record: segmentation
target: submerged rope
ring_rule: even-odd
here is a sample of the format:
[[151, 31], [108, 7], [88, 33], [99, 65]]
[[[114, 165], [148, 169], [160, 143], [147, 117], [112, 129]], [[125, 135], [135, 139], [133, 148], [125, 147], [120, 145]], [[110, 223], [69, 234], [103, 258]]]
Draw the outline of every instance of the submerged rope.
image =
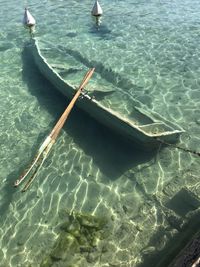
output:
[[157, 141], [165, 145], [170, 146], [172, 147], [183, 151], [200, 157], [200, 152], [199, 152], [185, 148], [174, 144], [169, 143], [158, 138], [156, 138]]

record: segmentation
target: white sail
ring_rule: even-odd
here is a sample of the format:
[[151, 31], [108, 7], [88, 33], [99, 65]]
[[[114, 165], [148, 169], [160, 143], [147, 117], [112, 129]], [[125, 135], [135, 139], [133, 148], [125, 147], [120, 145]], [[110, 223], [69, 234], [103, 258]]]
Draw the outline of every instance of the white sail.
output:
[[96, 0], [91, 12], [93, 16], [101, 16], [103, 13], [102, 9], [98, 1]]
[[23, 21], [23, 24], [26, 26], [33, 26], [37, 23], [36, 22], [34, 18], [30, 13], [26, 7], [25, 9]]

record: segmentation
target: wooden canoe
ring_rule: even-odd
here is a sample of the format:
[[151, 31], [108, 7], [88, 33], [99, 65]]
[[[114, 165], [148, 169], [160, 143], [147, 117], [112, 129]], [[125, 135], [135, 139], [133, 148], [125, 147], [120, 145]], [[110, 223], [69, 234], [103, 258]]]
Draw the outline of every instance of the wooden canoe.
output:
[[[98, 121], [112, 129], [124, 137], [131, 140], [142, 148], [152, 149], [159, 145], [160, 141], [158, 140], [169, 143], [174, 143], [178, 140], [180, 133], [184, 132], [184, 130], [174, 123], [168, 121], [157, 114], [157, 113], [149, 111], [143, 106], [133, 105], [132, 109], [131, 116], [121, 109], [119, 113], [116, 104], [114, 108], [106, 103], [110, 103], [109, 97], [119, 91], [113, 84], [111, 90], [106, 91], [104, 82], [103, 91], [101, 91], [102, 83], [98, 86], [98, 82], [104, 79], [100, 72], [94, 75], [90, 84], [91, 90], [82, 93], [82, 97], [78, 100], [76, 105]], [[68, 64], [66, 55], [63, 65], [56, 64], [53, 59], [51, 59], [45, 56], [45, 48], [40, 47], [40, 42], [35, 38], [31, 38], [31, 44], [29, 47], [34, 58], [34, 60], [41, 73], [65, 96], [70, 100], [71, 100], [74, 95], [76, 90], [75, 85], [78, 82], [76, 78], [77, 72], [85, 71], [86, 66], [76, 67], [71, 62]], [[105, 96], [108, 100], [107, 102], [102, 97], [98, 98], [94, 97], [95, 93]], [[123, 98], [123, 96], [118, 96], [118, 99]], [[70, 61], [73, 56], [69, 55]], [[76, 80], [73, 86], [73, 79]], [[82, 61], [78, 63], [84, 65]], [[96, 78], [96, 82], [91, 83]], [[51, 49], [47, 49], [48, 53]], [[74, 59], [75, 62], [78, 59]], [[96, 67], [95, 65], [90, 67]], [[122, 106], [118, 104], [118, 107]]]

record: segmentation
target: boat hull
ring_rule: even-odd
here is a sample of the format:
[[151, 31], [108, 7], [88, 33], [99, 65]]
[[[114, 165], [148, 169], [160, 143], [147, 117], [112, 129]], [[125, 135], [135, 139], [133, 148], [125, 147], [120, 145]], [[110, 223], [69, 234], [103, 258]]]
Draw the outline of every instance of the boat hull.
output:
[[[176, 143], [182, 130], [175, 130], [174, 132], [167, 134], [163, 136], [149, 136], [140, 130], [139, 130], [137, 126], [134, 127], [131, 123], [111, 110], [102, 106], [99, 102], [87, 95], [83, 93], [77, 102], [77, 106], [99, 122], [105, 125], [121, 135], [126, 138], [132, 141], [136, 144], [143, 149], [153, 149], [157, 147], [161, 144], [159, 140], [163, 142], [170, 143]], [[31, 50], [35, 63], [42, 74], [65, 96], [70, 100], [71, 100], [76, 91], [74, 87], [64, 80], [61, 77], [48, 63], [41, 53], [36, 40], [34, 38], [32, 41]]]

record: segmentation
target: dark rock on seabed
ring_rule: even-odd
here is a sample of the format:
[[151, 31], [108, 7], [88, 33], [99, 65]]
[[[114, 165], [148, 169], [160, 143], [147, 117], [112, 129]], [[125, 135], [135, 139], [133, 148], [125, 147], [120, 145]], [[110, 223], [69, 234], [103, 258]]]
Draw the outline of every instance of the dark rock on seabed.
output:
[[186, 246], [178, 255], [175, 259], [169, 266], [170, 267], [199, 267], [200, 265], [200, 232], [198, 232]]

